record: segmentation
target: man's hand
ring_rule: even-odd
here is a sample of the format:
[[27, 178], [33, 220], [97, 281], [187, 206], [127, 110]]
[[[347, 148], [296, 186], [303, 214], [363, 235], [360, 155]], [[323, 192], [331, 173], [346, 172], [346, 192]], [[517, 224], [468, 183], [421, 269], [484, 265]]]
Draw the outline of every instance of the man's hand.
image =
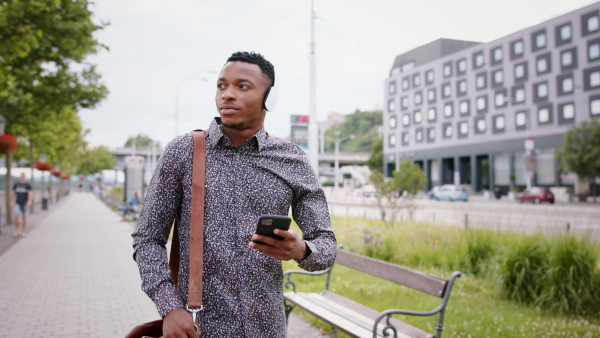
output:
[[273, 233], [285, 238], [282, 240], [256, 234], [252, 236], [252, 241], [259, 241], [266, 244], [262, 244], [253, 242], [248, 243], [249, 247], [253, 248], [269, 255], [279, 260], [285, 260], [285, 261], [293, 259], [301, 260], [307, 258], [310, 252], [308, 247], [304, 241], [298, 235], [294, 230], [289, 230], [275, 229]]
[[188, 312], [188, 311], [182, 308], [177, 308], [168, 313], [164, 318], [163, 323], [163, 338], [177, 338], [200, 337], [201, 332], [196, 333], [194, 326], [192, 322], [192, 316]]

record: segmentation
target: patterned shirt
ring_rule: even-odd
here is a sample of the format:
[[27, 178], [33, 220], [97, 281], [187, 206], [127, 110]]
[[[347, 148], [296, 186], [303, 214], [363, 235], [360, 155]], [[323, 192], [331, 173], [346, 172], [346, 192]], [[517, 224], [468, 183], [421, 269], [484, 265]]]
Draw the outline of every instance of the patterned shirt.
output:
[[[293, 218], [302, 230], [302, 237], [311, 251], [306, 259], [298, 261], [300, 268], [310, 271], [322, 270], [331, 266], [335, 259], [336, 241], [329, 218], [328, 208], [324, 194], [305, 153], [294, 144], [269, 135], [263, 128], [238, 148], [220, 130], [220, 119], [216, 118], [211, 125], [206, 142], [207, 155], [206, 166], [203, 286], [203, 309], [199, 315], [203, 337], [285, 337], [285, 325], [282, 265], [280, 261], [248, 246], [259, 216], [266, 214], [287, 215], [291, 207]], [[180, 136], [169, 143], [160, 159], [149, 187], [136, 229], [133, 234], [135, 252], [134, 257], [139, 266], [143, 289], [155, 303], [162, 317], [174, 309], [186, 306], [189, 272], [189, 227], [190, 223], [193, 139], [189, 134]], [[174, 285], [170, 274], [165, 246], [168, 239], [172, 222], [178, 216], [181, 251], [178, 286]]]

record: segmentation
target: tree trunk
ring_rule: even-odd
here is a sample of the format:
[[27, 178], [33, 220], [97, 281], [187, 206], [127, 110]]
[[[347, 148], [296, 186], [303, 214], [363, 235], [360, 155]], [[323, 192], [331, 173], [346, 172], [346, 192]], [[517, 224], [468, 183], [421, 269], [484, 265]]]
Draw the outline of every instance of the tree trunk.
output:
[[6, 161], [6, 167], [5, 186], [5, 190], [6, 220], [6, 224], [8, 225], [12, 224], [12, 211], [10, 206], [11, 204], [11, 197], [12, 189], [11, 182], [12, 184], [11, 173], [11, 165], [12, 157], [10, 152], [7, 152]]
[[35, 205], [35, 193], [34, 170], [34, 154], [33, 141], [31, 137], [29, 139], [29, 158], [31, 173], [31, 181], [30, 183], [32, 187], [32, 191], [33, 195], [32, 201], [30, 209], [30, 213], [33, 214]]

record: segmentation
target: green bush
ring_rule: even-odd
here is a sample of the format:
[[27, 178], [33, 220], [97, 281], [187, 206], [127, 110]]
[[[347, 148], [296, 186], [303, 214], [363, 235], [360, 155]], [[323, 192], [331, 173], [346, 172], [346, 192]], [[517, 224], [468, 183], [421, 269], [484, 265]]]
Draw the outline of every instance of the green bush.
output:
[[494, 231], [474, 229], [466, 231], [466, 251], [465, 258], [460, 265], [462, 271], [476, 275], [480, 275], [490, 271], [491, 262], [496, 253], [496, 247], [497, 239]]

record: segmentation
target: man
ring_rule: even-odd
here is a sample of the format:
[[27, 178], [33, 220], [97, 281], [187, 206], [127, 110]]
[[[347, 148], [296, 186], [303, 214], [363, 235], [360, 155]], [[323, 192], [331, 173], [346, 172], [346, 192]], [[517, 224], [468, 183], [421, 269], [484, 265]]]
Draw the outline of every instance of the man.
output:
[[[33, 194], [31, 185], [26, 181], [26, 177], [24, 173], [22, 173], [18, 182], [14, 184], [11, 199], [11, 208], [13, 208], [15, 225], [16, 231], [14, 235], [15, 238], [26, 237], [27, 223], [27, 214], [32, 202]], [[22, 217], [22, 228], [21, 224], [20, 217]]]
[[[203, 309], [199, 314], [201, 333], [207, 337], [285, 337], [282, 260], [295, 259], [303, 269], [310, 271], [322, 270], [331, 266], [335, 259], [336, 241], [329, 219], [328, 208], [322, 189], [305, 153], [294, 144], [269, 135], [263, 127], [267, 110], [264, 103], [267, 92], [274, 83], [275, 76], [272, 64], [257, 53], [237, 52], [229, 58], [219, 74], [215, 100], [220, 117], [211, 124], [206, 142], [206, 168], [203, 288]], [[164, 317], [163, 334], [166, 338], [195, 336], [191, 315], [185, 309], [187, 300], [189, 271], [188, 260], [193, 139], [189, 134], [176, 138], [167, 146], [155, 170], [137, 226], [134, 232], [134, 257], [140, 269], [143, 289], [155, 303], [160, 314]], [[280, 240], [254, 234], [259, 216], [267, 214], [287, 215], [291, 206], [294, 219], [302, 231], [302, 238], [293, 230], [274, 230], [276, 234], [286, 239]], [[181, 256], [178, 286], [171, 279], [165, 248], [172, 221], [176, 216], [179, 220]]]

